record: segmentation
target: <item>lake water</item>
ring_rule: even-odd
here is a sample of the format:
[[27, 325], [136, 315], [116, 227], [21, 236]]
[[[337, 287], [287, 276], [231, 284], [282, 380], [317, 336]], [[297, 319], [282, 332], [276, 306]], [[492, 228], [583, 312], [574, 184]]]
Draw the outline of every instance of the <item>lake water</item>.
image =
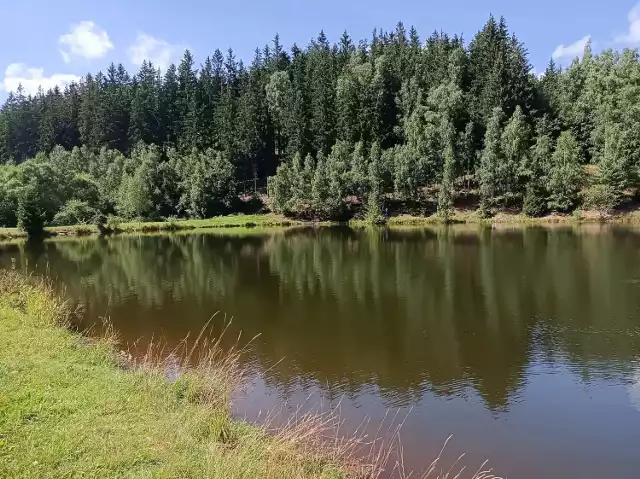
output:
[[66, 288], [67, 295], [85, 306], [84, 322], [89, 325], [109, 316], [124, 341], [142, 348], [153, 337], [175, 345], [189, 333], [198, 333], [215, 312], [214, 328], [220, 328], [225, 316], [234, 318], [227, 335], [235, 339], [241, 330], [247, 340], [259, 334], [245, 358], [251, 381], [234, 402], [235, 412], [251, 419], [272, 409], [292, 410], [300, 404], [339, 404], [347, 425], [358, 425], [366, 417], [375, 425], [390, 411], [409, 416], [401, 431], [406, 468], [421, 468], [435, 456], [449, 435], [454, 436], [447, 448], [447, 460], [466, 452], [465, 463], [478, 467], [488, 457], [496, 473], [513, 478], [640, 478], [640, 230], [598, 225], [562, 228], [503, 228], [459, 227], [401, 230], [303, 229], [238, 235], [229, 230], [208, 233], [53, 240], [41, 243], [0, 246], [0, 265], [47, 273]]

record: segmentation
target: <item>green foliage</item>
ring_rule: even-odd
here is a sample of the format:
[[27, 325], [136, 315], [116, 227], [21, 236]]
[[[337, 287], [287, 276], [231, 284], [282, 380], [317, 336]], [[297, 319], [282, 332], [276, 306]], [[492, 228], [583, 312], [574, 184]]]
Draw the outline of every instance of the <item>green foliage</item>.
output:
[[98, 214], [98, 210], [93, 207], [85, 200], [71, 199], [65, 203], [61, 210], [56, 213], [52, 221], [52, 224], [62, 226], [67, 225], [90, 224]]
[[[582, 196], [591, 204], [601, 200], [608, 209], [617, 206], [636, 185], [640, 161], [640, 60], [637, 50], [593, 52], [589, 43], [582, 58], [561, 70], [552, 60], [541, 79], [532, 76], [525, 46], [510, 32], [505, 19], [491, 17], [466, 46], [461, 37], [440, 32], [421, 42], [419, 33], [400, 24], [392, 32], [379, 31], [356, 47], [347, 32], [333, 45], [322, 31], [308, 45], [285, 51], [277, 35], [271, 46], [256, 49], [252, 64], [245, 66], [230, 49], [226, 55], [216, 49], [197, 69], [195, 57], [187, 50], [178, 65], [169, 65], [163, 74], [147, 60], [135, 74], [129, 74], [122, 65], [110, 65], [106, 71], [88, 75], [68, 86], [28, 96], [22, 88], [10, 93], [0, 111], [0, 181], [0, 226], [16, 225], [19, 193], [29, 184], [38, 191], [26, 196], [41, 196], [45, 224], [70, 200], [79, 200], [104, 215], [117, 213], [127, 218], [148, 219], [175, 216], [203, 217], [241, 209], [237, 194], [268, 184], [269, 203], [276, 212], [311, 217], [339, 217], [360, 207], [374, 212], [386, 194], [397, 200], [433, 201], [436, 190], [440, 211], [448, 218], [456, 185], [463, 185], [466, 193], [479, 194], [483, 214], [497, 207], [521, 204], [528, 214], [538, 215], [548, 208], [564, 212], [576, 206], [576, 185], [564, 186], [578, 177], [576, 164], [597, 164], [600, 173], [594, 186]], [[55, 178], [48, 184], [21, 176], [22, 166], [37, 157]], [[375, 144], [380, 151], [375, 183], [371, 178], [369, 150]], [[575, 143], [559, 140], [561, 131], [570, 133]]]
[[549, 196], [548, 205], [550, 209], [557, 211], [569, 211], [575, 204], [578, 197], [578, 193], [583, 182], [583, 171], [580, 159], [580, 148], [578, 142], [570, 132], [563, 132], [558, 139], [555, 151], [552, 156], [548, 182]]
[[527, 162], [527, 156], [529, 152], [530, 144], [530, 133], [528, 124], [520, 106], [517, 106], [513, 115], [507, 123], [501, 137], [500, 147], [503, 155], [503, 160], [499, 164], [496, 172], [501, 192], [505, 194], [518, 194], [520, 191], [520, 175]]
[[530, 217], [538, 217], [544, 215], [547, 210], [546, 190], [544, 188], [538, 181], [527, 184], [523, 201], [523, 210], [524, 214]]
[[607, 129], [602, 151], [597, 155], [599, 170], [598, 183], [592, 187], [585, 197], [585, 202], [592, 207], [610, 210], [619, 205], [622, 200], [624, 191], [630, 184], [633, 177], [632, 169], [633, 165], [633, 160], [625, 145], [627, 138], [622, 126], [615, 124], [610, 124]]
[[45, 225], [52, 220], [54, 215], [62, 205], [63, 192], [64, 188], [63, 179], [56, 172], [50, 163], [40, 157], [33, 160], [28, 161], [20, 165], [18, 172], [18, 181], [20, 185], [17, 189], [17, 216], [18, 226], [27, 232], [30, 236], [41, 234]]
[[383, 161], [380, 148], [378, 144], [374, 143], [370, 149], [367, 176], [368, 191], [365, 197], [366, 201], [365, 208], [365, 217], [368, 222], [374, 224], [382, 223], [384, 220], [383, 211], [384, 195], [384, 174]]
[[17, 177], [18, 175], [18, 167], [10, 164], [0, 168], [0, 225], [12, 227], [17, 226], [18, 192], [19, 182]]
[[150, 218], [152, 214], [154, 205], [153, 204], [150, 190], [151, 186], [148, 181], [147, 172], [145, 168], [141, 167], [131, 174], [125, 172], [121, 182], [116, 203], [116, 210], [124, 219], [133, 219], [142, 220]]
[[591, 185], [580, 192], [580, 197], [583, 209], [590, 209], [608, 212], [612, 211], [620, 202], [620, 196], [616, 194], [614, 188], [605, 184], [599, 183]]
[[38, 236], [42, 234], [45, 225], [47, 221], [47, 217], [50, 213], [47, 208], [46, 200], [38, 189], [33, 185], [29, 185], [22, 188], [19, 194], [18, 201], [17, 215], [18, 227], [27, 232], [29, 236]]
[[443, 173], [438, 196], [438, 213], [445, 222], [449, 222], [453, 209], [453, 197], [454, 183], [456, 174], [455, 143], [455, 133], [453, 125], [446, 117], [442, 122], [441, 131], [443, 146]]
[[547, 188], [547, 176], [550, 171], [553, 151], [553, 144], [551, 138], [543, 132], [540, 132], [535, 144], [531, 149], [521, 169], [521, 173], [526, 181], [525, 193], [523, 201], [523, 211], [527, 216], [534, 217], [542, 216], [547, 210], [548, 195]]
[[180, 206], [190, 217], [203, 218], [223, 214], [231, 209], [236, 194], [234, 167], [224, 153], [209, 149], [202, 153], [195, 151], [179, 160], [178, 172], [180, 197]]
[[269, 179], [268, 191], [271, 202], [271, 206], [274, 211], [281, 213], [288, 214], [292, 213], [289, 207], [289, 202], [291, 198], [291, 187], [293, 183], [292, 170], [289, 163], [285, 162], [279, 166], [274, 176]]
[[500, 183], [499, 170], [500, 166], [503, 162], [501, 145], [503, 113], [500, 108], [495, 108], [488, 124], [484, 147], [481, 157], [478, 174], [480, 186], [481, 210], [488, 210], [495, 200], [500, 191], [499, 187]]

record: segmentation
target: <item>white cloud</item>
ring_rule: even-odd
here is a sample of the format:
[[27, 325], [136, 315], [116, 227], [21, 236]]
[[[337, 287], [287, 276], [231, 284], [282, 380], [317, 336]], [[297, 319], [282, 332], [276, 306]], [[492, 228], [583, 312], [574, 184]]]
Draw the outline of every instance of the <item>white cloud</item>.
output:
[[81, 78], [72, 74], [54, 74], [48, 77], [44, 76], [44, 69], [40, 68], [29, 68], [26, 64], [20, 63], [13, 63], [8, 66], [5, 72], [4, 77], [0, 85], [0, 89], [9, 92], [13, 92], [17, 91], [19, 85], [23, 86], [25, 94], [33, 94], [37, 93], [39, 87], [43, 87], [44, 92], [57, 86], [63, 88], [73, 82], [78, 82]]
[[539, 72], [535, 66], [532, 66], [530, 70], [530, 73], [534, 76], [539, 79], [543, 78], [545, 74], [545, 72], [544, 70], [540, 71]]
[[61, 55], [66, 63], [70, 63], [73, 57], [80, 57], [90, 60], [104, 57], [114, 46], [108, 36], [107, 32], [99, 27], [93, 21], [83, 21], [79, 23], [72, 25], [70, 32], [60, 37], [58, 41]]
[[136, 65], [141, 65], [145, 60], [150, 61], [157, 67], [165, 71], [171, 63], [176, 60], [182, 49], [179, 45], [171, 44], [163, 40], [144, 33], [138, 33], [136, 40], [128, 49], [128, 55], [131, 62]]
[[628, 32], [622, 35], [616, 36], [614, 42], [629, 45], [640, 45], [640, 2], [636, 6], [631, 9], [628, 15]]
[[591, 39], [590, 35], [585, 37], [571, 44], [566, 46], [563, 44], [559, 45], [552, 54], [552, 58], [556, 60], [564, 58], [570, 58], [581, 57], [584, 52], [585, 47]]

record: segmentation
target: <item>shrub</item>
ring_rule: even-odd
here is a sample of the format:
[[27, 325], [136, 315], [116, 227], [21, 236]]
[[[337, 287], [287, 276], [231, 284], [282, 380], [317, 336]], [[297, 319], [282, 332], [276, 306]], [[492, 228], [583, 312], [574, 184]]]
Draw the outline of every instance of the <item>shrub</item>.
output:
[[611, 212], [619, 203], [619, 197], [614, 188], [604, 184], [599, 183], [591, 186], [582, 191], [580, 194], [582, 201], [582, 206], [586, 209], [590, 209]]
[[530, 217], [539, 217], [544, 215], [547, 211], [547, 201], [545, 191], [535, 182], [528, 184], [527, 186], [523, 202], [523, 212]]
[[86, 201], [75, 199], [70, 199], [63, 207], [53, 218], [53, 224], [60, 226], [67, 225], [86, 224], [92, 222], [98, 213], [96, 209], [90, 206]]
[[24, 230], [30, 236], [37, 236], [42, 234], [44, 229], [48, 213], [47, 208], [41, 193], [36, 187], [30, 185], [23, 188], [20, 192], [18, 200], [17, 218], [18, 222], [18, 227]]
[[111, 215], [110, 214], [107, 218], [105, 226], [105, 231], [112, 232], [116, 232], [121, 231], [121, 226], [123, 222], [121, 218], [117, 216]]

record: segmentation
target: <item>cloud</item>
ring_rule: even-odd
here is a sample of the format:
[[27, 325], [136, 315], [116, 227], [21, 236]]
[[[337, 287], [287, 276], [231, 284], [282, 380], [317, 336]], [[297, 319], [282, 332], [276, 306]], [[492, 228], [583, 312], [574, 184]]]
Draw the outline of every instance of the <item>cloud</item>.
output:
[[628, 32], [622, 35], [617, 36], [613, 39], [617, 43], [629, 45], [640, 45], [640, 2], [630, 10], [628, 17]]
[[61, 36], [58, 41], [61, 54], [65, 63], [70, 63], [73, 57], [78, 57], [90, 60], [104, 57], [114, 46], [108, 36], [107, 32], [99, 27], [93, 21], [83, 21], [79, 23], [72, 25], [69, 33]]
[[589, 35], [571, 44], [566, 46], [563, 44], [559, 45], [552, 54], [552, 58], [556, 60], [564, 58], [570, 58], [581, 57], [584, 52], [585, 47], [591, 39]]
[[25, 94], [36, 94], [40, 86], [45, 91], [53, 88], [56, 86], [63, 88], [73, 82], [78, 82], [81, 78], [72, 74], [54, 74], [48, 77], [44, 76], [44, 69], [40, 68], [29, 68], [25, 63], [13, 63], [8, 66], [5, 72], [4, 77], [0, 85], [0, 89], [9, 92], [16, 92], [19, 86], [22, 84]]
[[145, 60], [150, 61], [157, 67], [166, 70], [171, 63], [176, 60], [182, 49], [179, 45], [171, 44], [163, 40], [144, 33], [138, 33], [135, 42], [128, 48], [128, 56], [131, 62], [136, 65], [141, 65]]
[[545, 70], [539, 71], [538, 70], [535, 66], [532, 66], [530, 70], [530, 74], [531, 74], [538, 79], [542, 79], [543, 78], [545, 74]]

